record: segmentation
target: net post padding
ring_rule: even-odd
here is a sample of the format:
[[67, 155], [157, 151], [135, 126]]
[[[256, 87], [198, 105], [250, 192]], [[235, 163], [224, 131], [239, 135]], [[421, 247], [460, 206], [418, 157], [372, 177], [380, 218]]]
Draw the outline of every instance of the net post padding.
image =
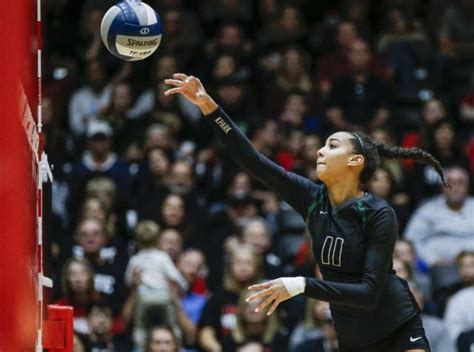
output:
[[35, 101], [34, 69], [31, 30], [34, 24], [35, 5], [29, 1], [1, 0], [0, 5], [0, 30], [4, 35], [4, 45], [0, 53], [0, 101], [2, 112], [0, 132], [0, 232], [2, 240], [2, 249], [0, 255], [0, 348], [2, 352], [32, 351], [35, 345], [37, 322], [36, 288], [37, 283], [36, 242], [36, 181], [37, 165], [32, 152], [29, 141], [22, 124], [25, 111], [20, 110], [20, 98], [18, 87], [21, 83], [27, 97]]

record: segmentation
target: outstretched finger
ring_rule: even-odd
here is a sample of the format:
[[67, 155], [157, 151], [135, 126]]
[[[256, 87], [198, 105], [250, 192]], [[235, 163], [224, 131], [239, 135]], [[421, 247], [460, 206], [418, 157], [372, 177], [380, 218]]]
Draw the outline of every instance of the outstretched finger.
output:
[[165, 79], [164, 81], [166, 84], [178, 87], [181, 87], [183, 85], [183, 81], [175, 79]]
[[174, 94], [180, 93], [182, 89], [181, 87], [176, 87], [178, 88], [172, 88], [165, 91], [164, 94], [166, 96]]
[[278, 299], [276, 299], [270, 309], [268, 310], [267, 315], [271, 315], [274, 312], [281, 301]]
[[247, 288], [250, 290], [255, 290], [255, 291], [264, 289], [269, 288], [273, 285], [272, 284], [271, 281], [269, 281], [264, 283], [252, 285]]
[[263, 301], [255, 310], [257, 312], [261, 311], [261, 310], [265, 309], [265, 307], [269, 306], [272, 302], [276, 300], [276, 296], [272, 294]]
[[184, 81], [189, 77], [185, 74], [181, 73], [175, 73], [174, 75], [173, 73], [173, 78], [179, 79], [183, 81]]
[[246, 299], [246, 302], [250, 302], [254, 300], [259, 298], [263, 298], [270, 295], [274, 292], [273, 289], [274, 288], [269, 288], [262, 291], [256, 293], [250, 296]]

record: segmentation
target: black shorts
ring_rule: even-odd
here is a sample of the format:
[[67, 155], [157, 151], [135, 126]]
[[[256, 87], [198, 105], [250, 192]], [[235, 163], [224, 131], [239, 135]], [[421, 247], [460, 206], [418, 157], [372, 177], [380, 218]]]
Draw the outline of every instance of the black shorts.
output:
[[401, 326], [390, 335], [385, 338], [384, 339], [369, 345], [358, 347], [348, 347], [341, 345], [340, 348], [340, 352], [401, 352], [414, 349], [421, 349], [427, 352], [431, 351], [430, 346], [423, 327], [421, 315], [419, 313]]

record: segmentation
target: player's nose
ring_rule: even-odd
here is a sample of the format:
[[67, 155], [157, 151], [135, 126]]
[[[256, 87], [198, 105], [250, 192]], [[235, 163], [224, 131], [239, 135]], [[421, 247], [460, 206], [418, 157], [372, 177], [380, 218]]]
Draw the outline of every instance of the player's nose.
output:
[[319, 149], [318, 149], [317, 153], [317, 157], [320, 158], [324, 156], [324, 147], [323, 147]]

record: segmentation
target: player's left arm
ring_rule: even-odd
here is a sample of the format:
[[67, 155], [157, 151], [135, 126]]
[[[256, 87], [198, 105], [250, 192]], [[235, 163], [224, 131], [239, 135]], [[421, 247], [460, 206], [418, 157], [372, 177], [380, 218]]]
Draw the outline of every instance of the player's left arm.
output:
[[368, 219], [366, 229], [368, 238], [368, 242], [363, 270], [360, 282], [356, 283], [346, 283], [326, 281], [315, 278], [305, 278], [301, 277], [291, 278], [281, 278], [250, 287], [251, 290], [259, 291], [248, 299], [251, 300], [261, 297], [264, 301], [258, 309], [262, 309], [272, 303], [269, 313], [273, 311], [279, 303], [301, 293], [308, 297], [333, 303], [346, 305], [362, 309], [375, 310], [380, 300], [392, 261], [392, 257], [397, 233], [397, 223], [393, 209], [386, 207], [377, 211]]

